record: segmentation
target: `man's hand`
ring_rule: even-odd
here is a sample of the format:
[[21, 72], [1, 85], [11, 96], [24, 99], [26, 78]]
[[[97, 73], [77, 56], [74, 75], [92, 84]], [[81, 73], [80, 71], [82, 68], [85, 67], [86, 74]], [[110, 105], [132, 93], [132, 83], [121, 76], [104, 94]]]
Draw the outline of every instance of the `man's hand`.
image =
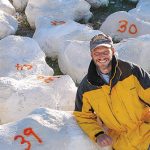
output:
[[102, 147], [109, 146], [111, 146], [113, 142], [111, 137], [106, 134], [101, 134], [97, 136], [97, 144]]

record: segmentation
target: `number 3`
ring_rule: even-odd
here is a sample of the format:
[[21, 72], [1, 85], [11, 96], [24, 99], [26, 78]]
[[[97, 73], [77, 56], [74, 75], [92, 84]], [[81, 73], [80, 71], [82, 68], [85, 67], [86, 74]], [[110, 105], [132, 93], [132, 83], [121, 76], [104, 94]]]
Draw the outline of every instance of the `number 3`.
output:
[[116, 30], [122, 33], [126, 31], [128, 23], [126, 20], [122, 20], [118, 22], [121, 24], [122, 23], [124, 24], [120, 25], [120, 29]]
[[24, 150], [30, 150], [31, 146], [31, 143], [29, 141], [25, 140], [25, 139], [22, 135], [18, 135], [14, 137], [14, 140], [16, 140], [20, 138], [21, 138], [21, 140], [20, 144], [24, 144], [27, 143], [28, 147]]

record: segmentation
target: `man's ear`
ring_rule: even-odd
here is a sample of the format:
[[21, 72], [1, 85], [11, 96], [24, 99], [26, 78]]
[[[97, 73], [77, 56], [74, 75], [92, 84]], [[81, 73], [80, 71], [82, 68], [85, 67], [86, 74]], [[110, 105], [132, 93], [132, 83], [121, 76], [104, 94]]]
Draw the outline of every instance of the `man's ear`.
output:
[[90, 52], [91, 57], [93, 58], [92, 52]]
[[115, 51], [114, 47], [111, 47], [111, 49], [114, 56]]

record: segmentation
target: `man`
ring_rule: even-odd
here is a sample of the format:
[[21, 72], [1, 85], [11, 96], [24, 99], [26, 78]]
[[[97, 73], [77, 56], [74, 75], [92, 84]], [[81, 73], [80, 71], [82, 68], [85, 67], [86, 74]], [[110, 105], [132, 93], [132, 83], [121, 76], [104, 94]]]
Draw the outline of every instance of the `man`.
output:
[[121, 60], [115, 58], [115, 51], [111, 37], [104, 34], [100, 34], [95, 36], [94, 36], [90, 42], [90, 48], [92, 60], [89, 67], [88, 72], [80, 84], [77, 92], [75, 105], [75, 109], [74, 114], [77, 121], [80, 126], [90, 138], [102, 147], [108, 146], [112, 145], [113, 149], [118, 150], [148, 150], [150, 142], [150, 106], [149, 108], [150, 100], [150, 75], [137, 65]]

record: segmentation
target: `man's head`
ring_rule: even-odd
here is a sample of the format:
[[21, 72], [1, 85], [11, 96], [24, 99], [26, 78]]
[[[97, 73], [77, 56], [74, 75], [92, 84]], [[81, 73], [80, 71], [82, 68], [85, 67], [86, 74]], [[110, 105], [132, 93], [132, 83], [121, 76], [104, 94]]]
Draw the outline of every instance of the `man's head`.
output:
[[104, 34], [100, 34], [95, 36], [91, 39], [90, 44], [90, 46], [91, 56], [93, 60], [99, 69], [104, 73], [108, 73], [111, 69], [111, 61], [114, 54], [113, 42], [111, 37]]

